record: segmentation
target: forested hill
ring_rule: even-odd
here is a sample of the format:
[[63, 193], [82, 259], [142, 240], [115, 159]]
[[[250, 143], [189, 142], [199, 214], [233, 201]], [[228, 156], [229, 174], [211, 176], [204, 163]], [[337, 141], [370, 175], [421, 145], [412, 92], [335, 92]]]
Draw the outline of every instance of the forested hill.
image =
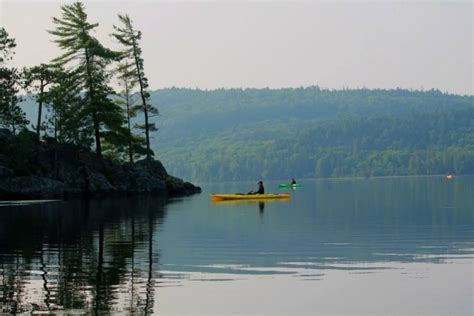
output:
[[[474, 97], [444, 94], [436, 90], [427, 91], [389, 90], [323, 90], [317, 87], [291, 89], [221, 89], [209, 91], [172, 88], [151, 92], [151, 103], [159, 108], [160, 116], [153, 118], [160, 130], [152, 134], [152, 148], [170, 173], [184, 178], [201, 181], [224, 180], [282, 179], [312, 177], [407, 175], [442, 174], [453, 172], [457, 174], [474, 174]], [[30, 102], [24, 109], [28, 109], [30, 120], [34, 118], [36, 106]]]
[[157, 158], [161, 160], [172, 174], [200, 181], [221, 180], [285, 179], [292, 177], [326, 177], [440, 174], [451, 172], [462, 174], [474, 174], [474, 97], [445, 94], [439, 91], [377, 90], [362, 89], [356, 90], [324, 90], [317, 87], [291, 89], [221, 89], [209, 91], [171, 88], [152, 92], [151, 102], [159, 108], [161, 115], [155, 119], [160, 130], [154, 135], [153, 145]]

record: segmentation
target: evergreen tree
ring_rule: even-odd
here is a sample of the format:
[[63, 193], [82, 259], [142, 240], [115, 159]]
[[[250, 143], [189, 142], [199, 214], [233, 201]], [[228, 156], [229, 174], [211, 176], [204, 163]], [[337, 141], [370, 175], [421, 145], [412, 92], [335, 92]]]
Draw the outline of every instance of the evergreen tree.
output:
[[31, 89], [33, 93], [38, 104], [38, 112], [36, 129], [37, 139], [40, 140], [40, 134], [42, 123], [42, 115], [43, 105], [45, 98], [46, 93], [45, 89], [52, 83], [54, 75], [53, 71], [50, 66], [43, 64], [24, 70], [25, 81], [25, 85], [27, 89]]
[[45, 103], [49, 105], [49, 116], [48, 123], [52, 126], [54, 139], [60, 143], [71, 143], [82, 147], [89, 148], [92, 144], [93, 131], [89, 127], [91, 124], [91, 119], [87, 112], [86, 106], [83, 105], [86, 101], [80, 94], [81, 87], [79, 83], [79, 79], [80, 73], [72, 71], [67, 71], [62, 68], [58, 68], [53, 71], [52, 85], [49, 90], [44, 96]]
[[155, 107], [149, 104], [150, 95], [148, 91], [148, 81], [144, 72], [144, 61], [142, 57], [142, 51], [139, 45], [139, 41], [141, 40], [141, 32], [134, 29], [131, 19], [128, 15], [119, 15], [119, 19], [123, 26], [119, 27], [114, 25], [115, 32], [113, 35], [125, 48], [123, 52], [124, 56], [130, 61], [128, 69], [134, 69], [134, 70], [138, 84], [142, 106], [142, 110], [144, 114], [145, 124], [137, 127], [144, 129], [145, 133], [147, 154], [147, 159], [150, 159], [154, 154], [150, 147], [150, 132], [157, 131], [155, 124], [149, 122], [150, 115], [157, 115], [158, 111]]
[[13, 50], [16, 46], [16, 42], [13, 38], [9, 37], [9, 35], [3, 27], [0, 27], [0, 64], [2, 65], [7, 61], [12, 59]]
[[110, 76], [106, 68], [111, 62], [120, 58], [120, 54], [104, 47], [96, 38], [91, 35], [91, 31], [97, 27], [99, 23], [91, 23], [87, 21], [84, 5], [80, 2], [62, 6], [62, 18], [53, 18], [56, 29], [49, 32], [57, 37], [55, 41], [64, 52], [64, 54], [52, 61], [64, 67], [70, 66], [77, 75], [79, 86], [85, 91], [84, 95], [85, 101], [80, 113], [86, 117], [79, 120], [85, 123], [91, 123], [85, 127], [93, 129], [97, 156], [102, 158], [101, 138], [110, 136], [116, 128], [120, 128], [123, 120], [119, 107], [107, 97], [113, 92], [109, 85]]
[[26, 126], [28, 122], [26, 119], [25, 114], [17, 104], [22, 100], [18, 95], [21, 77], [17, 69], [7, 67], [6, 62], [12, 59], [13, 51], [16, 45], [15, 40], [9, 36], [4, 28], [0, 27], [0, 126], [6, 127], [15, 134], [18, 130]]
[[144, 138], [133, 134], [132, 128], [131, 119], [137, 116], [137, 111], [141, 110], [141, 105], [135, 105], [135, 94], [132, 93], [137, 83], [134, 70], [130, 65], [125, 62], [120, 64], [117, 70], [118, 74], [118, 85], [122, 88], [118, 95], [119, 99], [117, 101], [122, 108], [126, 118], [128, 157], [129, 162], [133, 162], [135, 158], [137, 158], [147, 153], [146, 146]]

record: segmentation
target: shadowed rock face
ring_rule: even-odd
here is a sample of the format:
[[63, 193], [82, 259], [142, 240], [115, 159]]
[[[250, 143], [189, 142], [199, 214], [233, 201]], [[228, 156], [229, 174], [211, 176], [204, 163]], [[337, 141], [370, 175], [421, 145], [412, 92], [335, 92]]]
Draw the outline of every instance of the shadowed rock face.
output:
[[[18, 155], [10, 154], [6, 152], [1, 153], [3, 158], [0, 162], [0, 198], [41, 198], [77, 196], [116, 195], [150, 193], [157, 195], [167, 196], [188, 195], [201, 192], [200, 188], [190, 183], [169, 175], [160, 161], [156, 160], [143, 160], [133, 163], [120, 164], [116, 161], [108, 159], [97, 159], [93, 153], [85, 152], [74, 146], [57, 144], [46, 144], [37, 142], [32, 144], [31, 149], [20, 156], [21, 163], [18, 162]], [[3, 142], [11, 141], [13, 137], [4, 136]]]

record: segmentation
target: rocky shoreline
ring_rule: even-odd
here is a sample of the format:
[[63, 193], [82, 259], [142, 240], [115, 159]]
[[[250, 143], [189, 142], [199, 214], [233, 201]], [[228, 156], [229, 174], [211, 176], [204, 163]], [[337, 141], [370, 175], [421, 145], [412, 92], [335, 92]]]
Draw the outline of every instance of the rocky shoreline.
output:
[[189, 195], [201, 192], [201, 188], [168, 174], [161, 162], [157, 160], [143, 160], [132, 163], [121, 163], [107, 158], [99, 159], [91, 152], [71, 145], [54, 143], [35, 142], [32, 137], [26, 140], [27, 148], [25, 148], [25, 140], [9, 135], [3, 130], [0, 133], [0, 195], [0, 199], [66, 198], [70, 197], [117, 196], [141, 194], [151, 194], [159, 196], [178, 196]]

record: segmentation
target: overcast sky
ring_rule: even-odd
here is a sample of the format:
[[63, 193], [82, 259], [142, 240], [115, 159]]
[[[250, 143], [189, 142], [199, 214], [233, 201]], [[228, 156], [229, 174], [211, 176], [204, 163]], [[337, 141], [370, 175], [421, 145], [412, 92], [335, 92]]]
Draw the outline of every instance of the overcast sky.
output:
[[[152, 89], [175, 86], [208, 89], [223, 87], [292, 87], [316, 85], [326, 88], [389, 88], [436, 89], [459, 94], [473, 94], [473, 5], [471, 1], [419, 2], [367, 1], [212, 1], [167, 1], [84, 1], [90, 21], [100, 23], [95, 34], [105, 45], [115, 49], [119, 47], [110, 37], [117, 13], [128, 13], [143, 33], [142, 45], [145, 61], [145, 69]], [[51, 17], [61, 15], [60, 4], [65, 1], [12, 1], [0, 0], [0, 23], [17, 42], [15, 61], [17, 66], [28, 66], [48, 62], [60, 53], [52, 41], [53, 37], [46, 30], [53, 28]]]

